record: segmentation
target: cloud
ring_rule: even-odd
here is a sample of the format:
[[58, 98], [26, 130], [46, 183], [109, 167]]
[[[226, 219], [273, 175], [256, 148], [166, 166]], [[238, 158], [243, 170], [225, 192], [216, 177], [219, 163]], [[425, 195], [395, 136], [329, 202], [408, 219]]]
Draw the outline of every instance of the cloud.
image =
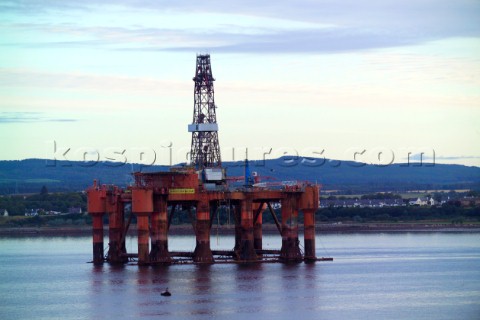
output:
[[183, 92], [190, 92], [191, 86], [188, 82], [172, 80], [162, 80], [154, 78], [142, 77], [116, 76], [91, 74], [87, 73], [70, 73], [48, 72], [28, 69], [0, 68], [0, 87], [24, 87], [28, 88], [35, 87], [52, 89], [83, 90], [92, 90], [104, 92], [134, 92], [146, 92], [153, 93], [178, 91]]
[[[408, 45], [417, 43], [417, 39], [406, 37], [399, 38], [388, 35], [380, 35], [363, 33], [350, 29], [336, 29], [323, 31], [317, 30], [306, 30], [279, 32], [274, 34], [252, 36], [244, 40], [229, 44], [214, 46], [211, 50], [216, 52], [237, 53], [318, 53], [316, 52], [329, 53], [379, 48]], [[200, 51], [205, 47], [193, 46], [183, 46], [181, 47], [174, 47], [160, 50], [183, 51]], [[155, 48], [146, 48], [142, 50], [155, 50]], [[218, 36], [212, 35], [212, 38]]]
[[473, 160], [480, 159], [480, 156], [467, 156], [463, 155], [459, 156], [439, 156], [434, 153], [436, 152], [430, 151], [432, 152], [423, 153], [419, 153], [413, 154], [408, 157], [404, 157], [403, 160], [407, 160], [415, 162], [428, 161], [434, 161], [443, 160], [447, 161], [466, 160]]
[[[429, 0], [407, 1], [381, 0], [361, 1], [354, 0], [294, 1], [281, 0], [269, 2], [249, 1], [236, 2], [220, 1], [108, 1], [89, 0], [85, 1], [42, 1], [41, 6], [32, 2], [10, 2], [0, 5], [0, 10], [14, 14], [41, 15], [89, 11], [109, 13], [109, 8], [133, 18], [120, 27], [106, 27], [106, 23], [96, 22], [89, 26], [79, 24], [25, 24], [24, 27], [52, 33], [62, 33], [86, 36], [90, 40], [80, 39], [76, 41], [50, 41], [10, 42], [3, 45], [38, 47], [103, 46], [113, 49], [148, 51], [162, 50], [177, 51], [202, 51], [206, 49], [232, 53], [323, 53], [351, 51], [410, 45], [454, 37], [480, 37], [480, 25], [477, 21], [480, 14], [480, 2], [465, 0], [452, 1], [448, 0]], [[189, 17], [193, 24], [187, 27], [180, 21], [174, 26], [166, 26], [163, 18], [173, 13]], [[212, 13], [222, 16], [228, 15], [232, 21], [226, 26], [213, 23]], [[142, 15], [152, 16], [153, 13], [159, 16], [155, 23], [142, 21]], [[243, 22], [253, 17], [251, 29], [256, 32], [238, 32], [249, 29]], [[266, 27], [258, 27], [263, 19], [278, 19]], [[311, 28], [294, 28], [295, 23], [311, 23]]]
[[436, 156], [435, 159], [440, 160], [459, 160], [476, 159], [480, 159], [480, 156]]
[[44, 113], [38, 112], [0, 112], [0, 124], [11, 123], [24, 123], [47, 122], [74, 122], [79, 120], [70, 118], [53, 118], [48, 116]]

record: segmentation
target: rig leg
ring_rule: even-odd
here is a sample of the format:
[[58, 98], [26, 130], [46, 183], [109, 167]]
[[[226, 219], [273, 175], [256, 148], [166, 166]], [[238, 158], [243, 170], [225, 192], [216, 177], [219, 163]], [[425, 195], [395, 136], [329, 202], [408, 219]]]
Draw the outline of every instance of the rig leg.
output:
[[241, 219], [241, 205], [238, 203], [233, 206], [234, 211], [235, 231], [235, 242], [234, 251], [237, 259], [241, 258], [240, 257], [241, 243], [242, 234]]
[[138, 262], [140, 265], [149, 264], [150, 261], [149, 256], [149, 213], [137, 213], [137, 221], [138, 243]]
[[304, 217], [304, 246], [305, 250], [304, 257], [305, 261], [316, 261], [315, 250], [315, 209], [303, 209]]
[[298, 207], [294, 195], [289, 195], [281, 201], [282, 209], [282, 245], [280, 257], [283, 260], [287, 262], [295, 262], [303, 260], [300, 250], [299, 246], [298, 231]]
[[149, 256], [149, 220], [150, 214], [154, 211], [153, 200], [153, 189], [138, 188], [134, 188], [132, 191], [132, 212], [136, 215], [137, 219], [138, 247], [138, 264], [140, 265], [149, 264], [150, 261]]
[[254, 249], [257, 250], [262, 250], [262, 236], [263, 238], [262, 231], [262, 214], [264, 210], [265, 205], [262, 203], [254, 203], [254, 215], [255, 213], [254, 220]]
[[103, 219], [103, 213], [92, 214], [93, 230], [93, 264], [101, 264], [104, 262], [104, 258], [103, 254], [104, 250]]
[[251, 199], [241, 200], [241, 228], [242, 232], [241, 239], [240, 259], [247, 261], [253, 261], [257, 260], [254, 246], [253, 223], [253, 212], [252, 203]]
[[194, 262], [201, 263], [213, 263], [214, 261], [213, 256], [210, 245], [210, 209], [208, 201], [202, 200], [197, 203], [196, 222], [195, 229], [196, 227], [196, 246], [193, 257]]
[[154, 206], [155, 210], [152, 214], [151, 225], [151, 247], [150, 258], [152, 262], [169, 263], [171, 262], [171, 258], [170, 254], [168, 250], [168, 223], [167, 204], [164, 199], [159, 199], [155, 201]]
[[123, 234], [125, 228], [124, 225], [124, 207], [123, 203], [119, 200], [119, 195], [115, 192], [107, 202], [107, 209], [109, 216], [109, 241], [108, 262], [113, 263], [125, 263], [129, 261], [124, 254], [125, 252], [126, 254], [125, 245]]

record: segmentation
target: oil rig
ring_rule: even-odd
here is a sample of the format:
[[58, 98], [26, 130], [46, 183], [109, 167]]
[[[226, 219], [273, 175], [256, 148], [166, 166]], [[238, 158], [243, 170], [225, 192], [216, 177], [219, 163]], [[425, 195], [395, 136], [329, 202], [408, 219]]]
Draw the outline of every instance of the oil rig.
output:
[[[125, 188], [109, 185], [99, 185], [94, 181], [93, 186], [87, 189], [88, 201], [88, 211], [93, 221], [93, 264], [101, 264], [105, 262], [114, 264], [135, 261], [140, 265], [184, 263], [242, 263], [279, 261], [284, 262], [311, 262], [321, 260], [315, 256], [315, 213], [319, 204], [319, 186], [306, 182], [288, 182], [273, 186], [263, 183], [257, 183], [248, 166], [248, 160], [245, 160], [245, 172], [241, 186], [231, 183], [221, 160], [213, 81], [210, 54], [197, 55], [194, 82], [194, 109], [192, 123], [187, 126], [192, 135], [190, 165], [182, 167], [172, 167], [169, 171], [148, 173], [144, 172], [133, 172], [134, 184]], [[174, 216], [186, 212], [190, 215], [196, 242], [195, 250], [191, 252], [169, 251], [168, 234]], [[211, 250], [210, 239], [213, 221], [221, 208], [233, 213], [235, 224], [235, 244], [232, 250], [217, 251]], [[263, 250], [262, 245], [262, 215], [268, 211], [272, 215], [282, 240], [281, 250]], [[133, 217], [135, 215], [138, 253], [127, 253], [125, 242]], [[303, 214], [304, 242], [302, 251], [299, 239], [299, 213]], [[108, 216], [108, 254], [104, 248], [104, 215]], [[281, 219], [277, 217], [272, 204], [280, 203], [281, 209]], [[126, 207], [132, 208], [127, 218]]]

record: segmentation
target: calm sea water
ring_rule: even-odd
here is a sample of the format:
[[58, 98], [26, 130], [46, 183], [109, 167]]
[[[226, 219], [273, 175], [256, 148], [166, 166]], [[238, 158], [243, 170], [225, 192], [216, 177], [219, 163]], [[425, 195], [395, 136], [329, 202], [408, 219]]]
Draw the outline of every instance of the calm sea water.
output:
[[[91, 237], [70, 237], [0, 238], [0, 319], [202, 319], [218, 318], [229, 319], [393, 319], [480, 319], [480, 233], [399, 233], [395, 234], [334, 234], [317, 237], [317, 256], [334, 256], [335, 261], [312, 264], [262, 264], [246, 265], [222, 264], [206, 266], [178, 265], [167, 267], [110, 266], [96, 267], [87, 262], [91, 260]], [[170, 236], [170, 248], [176, 250], [194, 250], [194, 237]], [[233, 237], [212, 237], [212, 248], [229, 249], [233, 247]], [[279, 236], [264, 236], [264, 247], [269, 248], [280, 248]], [[133, 239], [127, 239], [127, 248], [135, 252], [136, 244]], [[163, 297], [159, 294], [167, 287], [172, 291], [172, 297]]]

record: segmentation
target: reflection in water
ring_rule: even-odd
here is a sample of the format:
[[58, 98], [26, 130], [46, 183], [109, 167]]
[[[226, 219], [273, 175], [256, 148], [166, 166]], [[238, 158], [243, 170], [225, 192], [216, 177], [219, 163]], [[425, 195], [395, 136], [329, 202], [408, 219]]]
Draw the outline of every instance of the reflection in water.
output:
[[160, 294], [167, 288], [171, 288], [168, 290], [172, 291], [169, 281], [171, 269], [169, 266], [159, 265], [157, 266], [152, 266], [150, 275], [151, 273], [153, 287], [152, 292], [153, 290], [154, 295]]
[[235, 307], [234, 309], [236, 314], [245, 313], [250, 314], [262, 311], [266, 306], [264, 297], [269, 294], [265, 284], [270, 281], [268, 274], [266, 274], [264, 269], [265, 265], [262, 263], [252, 263], [250, 264], [243, 264], [235, 265], [235, 279], [234, 284], [236, 288], [236, 295], [233, 296], [233, 303]]
[[238, 292], [245, 293], [250, 293], [257, 292], [262, 290], [262, 280], [264, 279], [263, 270], [263, 264], [259, 263], [252, 263], [250, 264], [240, 264], [236, 265], [235, 278], [235, 283]]
[[188, 287], [188, 293], [193, 296], [191, 299], [187, 310], [190, 315], [213, 315], [215, 312], [214, 293], [211, 286], [214, 276], [212, 270], [213, 265], [196, 265], [192, 267], [192, 271], [190, 274], [191, 280]]
[[92, 282], [91, 280], [92, 286], [92, 291], [95, 292], [100, 292], [103, 287], [103, 279], [102, 275], [104, 271], [102, 270], [104, 269], [103, 265], [93, 265], [92, 263]]
[[170, 270], [168, 266], [154, 266], [150, 267], [146, 266], [139, 267], [136, 279], [138, 287], [137, 288], [137, 297], [136, 306], [138, 310], [138, 316], [141, 317], [166, 316], [171, 315], [170, 306], [171, 302], [170, 298], [162, 296], [161, 293], [168, 287], [171, 292], [174, 291], [169, 287], [171, 287], [169, 279], [170, 277]]
[[283, 294], [280, 299], [279, 307], [281, 308], [279, 312], [285, 313], [294, 308], [297, 303], [297, 300], [302, 296], [302, 292], [299, 290], [301, 275], [303, 264], [301, 265], [297, 263], [289, 263], [280, 265], [279, 272], [281, 275], [279, 280], [280, 290]]

